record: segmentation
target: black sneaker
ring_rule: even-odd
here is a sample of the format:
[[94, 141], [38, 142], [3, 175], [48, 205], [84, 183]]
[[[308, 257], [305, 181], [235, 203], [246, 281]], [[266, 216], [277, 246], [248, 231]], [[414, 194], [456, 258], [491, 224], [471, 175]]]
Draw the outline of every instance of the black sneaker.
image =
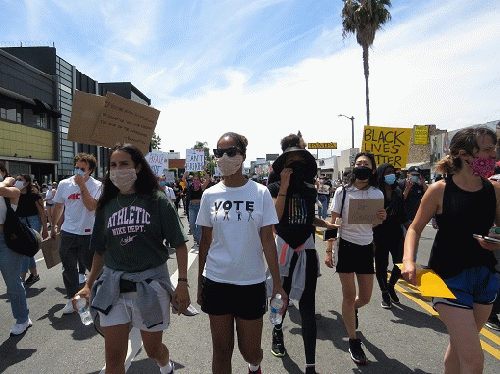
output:
[[391, 300], [391, 298], [388, 291], [383, 291], [382, 294], [382, 300], [381, 304], [382, 308], [389, 309], [392, 307]]
[[388, 290], [391, 301], [395, 304], [399, 304], [400, 302], [400, 301], [394, 288], [394, 285], [390, 284], [387, 285], [387, 290]]
[[272, 344], [271, 353], [276, 357], [284, 357], [286, 354], [286, 350], [284, 346], [284, 342], [282, 329], [278, 330], [275, 327], [273, 330], [272, 340]]
[[358, 310], [359, 309], [355, 309], [355, 329], [357, 330], [359, 326]]
[[367, 359], [365, 354], [361, 346], [362, 344], [360, 340], [361, 339], [349, 339], [349, 350], [351, 357], [351, 358], [355, 363], [359, 365], [363, 365], [366, 364]]
[[27, 285], [31, 285], [35, 283], [40, 280], [40, 276], [38, 275], [39, 274], [35, 275], [31, 273], [27, 279], [26, 278], [25, 284]]
[[485, 324], [485, 326], [493, 330], [500, 331], [500, 321], [497, 315], [490, 315], [490, 316]]

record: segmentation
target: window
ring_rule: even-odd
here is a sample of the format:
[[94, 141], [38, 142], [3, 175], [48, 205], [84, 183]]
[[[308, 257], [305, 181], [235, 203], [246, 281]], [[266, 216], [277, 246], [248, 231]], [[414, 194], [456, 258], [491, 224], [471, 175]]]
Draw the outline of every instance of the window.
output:
[[36, 126], [47, 129], [48, 127], [49, 129], [48, 122], [48, 118], [47, 113], [40, 113], [35, 116], [36, 122]]

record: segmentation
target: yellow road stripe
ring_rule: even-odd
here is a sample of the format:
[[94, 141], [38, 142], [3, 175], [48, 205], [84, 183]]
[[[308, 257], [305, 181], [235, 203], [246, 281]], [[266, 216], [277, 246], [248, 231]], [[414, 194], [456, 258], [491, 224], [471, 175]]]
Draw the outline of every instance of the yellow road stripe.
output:
[[481, 345], [484, 351], [488, 352], [489, 353], [493, 356], [499, 360], [500, 360], [500, 350], [497, 349], [493, 347], [487, 343], [482, 340], [480, 340]]
[[488, 339], [500, 346], [500, 338], [499, 336], [484, 328], [479, 332]]
[[[427, 302], [422, 299], [420, 295], [412, 291], [416, 288], [404, 281], [399, 281], [413, 290], [411, 291], [397, 284], [395, 285], [395, 289], [409, 299], [415, 302], [430, 314], [439, 318], [438, 314]], [[497, 359], [500, 360], [500, 350], [492, 346], [483, 340], [479, 340], [483, 349]], [[493, 342], [500, 347], [500, 337], [497, 335], [483, 328], [480, 332], [481, 335]]]

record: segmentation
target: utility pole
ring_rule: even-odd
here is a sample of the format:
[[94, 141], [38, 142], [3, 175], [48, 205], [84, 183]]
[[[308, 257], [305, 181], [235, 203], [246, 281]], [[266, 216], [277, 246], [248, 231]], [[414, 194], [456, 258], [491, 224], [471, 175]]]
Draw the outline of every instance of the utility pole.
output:
[[352, 117], [345, 116], [347, 115], [339, 114], [338, 116], [340, 117], [341, 116], [345, 117], [351, 120], [352, 128], [352, 148], [354, 148], [354, 119], [355, 119], [352, 115]]

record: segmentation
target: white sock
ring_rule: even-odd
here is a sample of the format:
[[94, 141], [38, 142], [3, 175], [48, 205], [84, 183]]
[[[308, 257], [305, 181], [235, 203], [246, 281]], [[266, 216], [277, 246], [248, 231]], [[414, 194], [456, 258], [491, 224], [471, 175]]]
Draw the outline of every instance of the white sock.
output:
[[160, 366], [160, 370], [161, 374], [167, 374], [171, 373], [172, 369], [172, 365], [170, 360], [165, 366], [161, 367]]
[[251, 372], [256, 371], [259, 369], [260, 365], [254, 366], [250, 364], [248, 365]]

